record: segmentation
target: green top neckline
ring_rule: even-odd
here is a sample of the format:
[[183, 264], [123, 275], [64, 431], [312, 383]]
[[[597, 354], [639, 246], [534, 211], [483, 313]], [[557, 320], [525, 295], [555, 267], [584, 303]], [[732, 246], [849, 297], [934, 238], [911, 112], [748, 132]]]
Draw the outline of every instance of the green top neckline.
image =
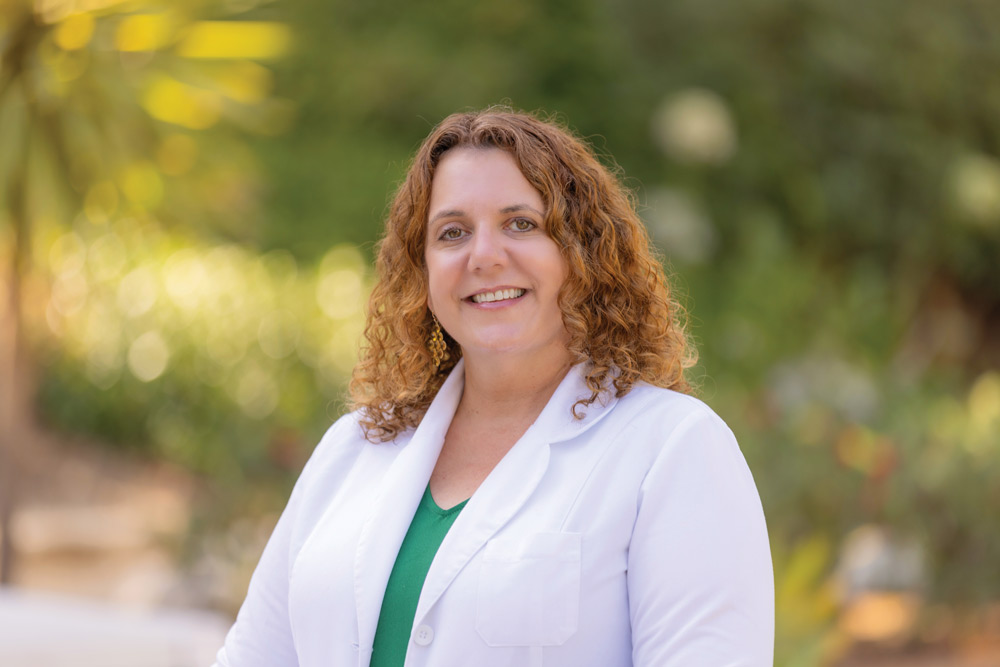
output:
[[447, 517], [460, 511], [467, 503], [469, 499], [464, 500], [450, 508], [445, 509], [440, 507], [433, 498], [430, 488], [429, 482], [420, 503], [427, 509], [442, 517]]
[[444, 538], [468, 500], [463, 501], [450, 508], [444, 509], [438, 506], [431, 495], [428, 483], [397, 553], [395, 563], [387, 581], [373, 644], [369, 667], [403, 667], [408, 646], [413, 639], [411, 635], [420, 594], [432, 562]]

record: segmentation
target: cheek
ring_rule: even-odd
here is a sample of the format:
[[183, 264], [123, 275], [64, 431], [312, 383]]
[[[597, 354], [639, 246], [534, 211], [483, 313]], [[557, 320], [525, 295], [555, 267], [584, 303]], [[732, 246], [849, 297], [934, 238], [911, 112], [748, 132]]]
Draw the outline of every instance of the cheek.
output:
[[444, 281], [444, 272], [439, 264], [431, 260], [426, 263], [425, 268], [425, 281], [427, 293], [427, 305], [432, 311], [436, 313], [434, 300], [436, 296], [443, 298], [441, 292]]
[[557, 247], [553, 247], [548, 261], [551, 268], [550, 274], [554, 281], [558, 283], [558, 287], [561, 288], [568, 278], [570, 273], [568, 263]]
[[428, 270], [425, 274], [426, 296], [426, 304], [433, 314], [435, 311], [433, 297], [433, 288], [434, 284]]

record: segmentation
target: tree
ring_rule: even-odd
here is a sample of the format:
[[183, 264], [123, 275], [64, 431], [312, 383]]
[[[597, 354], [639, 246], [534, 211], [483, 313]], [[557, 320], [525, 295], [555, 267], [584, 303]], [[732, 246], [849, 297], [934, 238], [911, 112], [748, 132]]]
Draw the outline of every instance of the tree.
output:
[[[0, 584], [11, 580], [13, 546], [9, 529], [25, 467], [25, 454], [39, 428], [33, 415], [36, 376], [24, 324], [24, 279], [30, 268], [33, 235], [45, 224], [63, 225], [81, 215], [88, 225], [103, 225], [113, 216], [156, 217], [169, 221], [203, 221], [195, 176], [204, 178], [212, 163], [195, 170], [193, 163], [205, 131], [221, 122], [261, 133], [280, 131], [288, 117], [289, 106], [270, 97], [271, 73], [254, 60], [276, 58], [288, 49], [291, 32], [278, 22], [255, 20], [201, 20], [218, 13], [209, 2], [176, 3], [99, 1], [92, 2], [5, 0], [0, 3], [0, 145], [5, 146], [0, 158], [3, 193], [0, 218], [7, 228], [5, 294], [0, 369]], [[166, 189], [173, 194], [170, 208], [163, 206]], [[212, 141], [235, 141], [221, 133]]]

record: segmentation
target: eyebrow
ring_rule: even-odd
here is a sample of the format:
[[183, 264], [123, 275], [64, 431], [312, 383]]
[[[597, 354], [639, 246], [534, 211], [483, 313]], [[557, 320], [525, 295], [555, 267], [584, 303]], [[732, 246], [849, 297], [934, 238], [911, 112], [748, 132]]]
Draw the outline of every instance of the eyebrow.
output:
[[442, 211], [434, 215], [429, 221], [430, 224], [441, 218], [452, 217], [460, 217], [464, 215], [463, 211], [456, 209]]
[[527, 204], [515, 204], [501, 209], [501, 213], [512, 213], [517, 212], [521, 210], [529, 210], [543, 217], [544, 213]]
[[[528, 210], [533, 212], [540, 216], [544, 216], [543, 212], [538, 210], [532, 206], [522, 203], [518, 203], [500, 209], [500, 213], [506, 214], [513, 213], [524, 210]], [[436, 213], [429, 221], [430, 224], [441, 218], [454, 217], [461, 217], [465, 215], [464, 211], [456, 209], [450, 209]]]

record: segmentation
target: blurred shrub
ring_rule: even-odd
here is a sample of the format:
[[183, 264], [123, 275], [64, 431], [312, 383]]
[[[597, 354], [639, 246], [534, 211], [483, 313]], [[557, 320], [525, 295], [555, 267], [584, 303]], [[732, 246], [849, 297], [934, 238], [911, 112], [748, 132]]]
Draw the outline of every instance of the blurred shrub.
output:
[[302, 266], [285, 250], [259, 254], [239, 245], [212, 245], [156, 228], [151, 222], [141, 233], [129, 222], [97, 229], [61, 231], [40, 260], [46, 271], [36, 277], [35, 289], [45, 297], [34, 301], [33, 322], [47, 330], [46, 374], [41, 396], [46, 418], [55, 424], [92, 433], [122, 446], [138, 448], [200, 472], [224, 478], [263, 475], [269, 467], [295, 472], [332, 416], [328, 404], [342, 405], [342, 385], [355, 360], [369, 276], [366, 262], [357, 249], [342, 244], [329, 249], [316, 266]]

